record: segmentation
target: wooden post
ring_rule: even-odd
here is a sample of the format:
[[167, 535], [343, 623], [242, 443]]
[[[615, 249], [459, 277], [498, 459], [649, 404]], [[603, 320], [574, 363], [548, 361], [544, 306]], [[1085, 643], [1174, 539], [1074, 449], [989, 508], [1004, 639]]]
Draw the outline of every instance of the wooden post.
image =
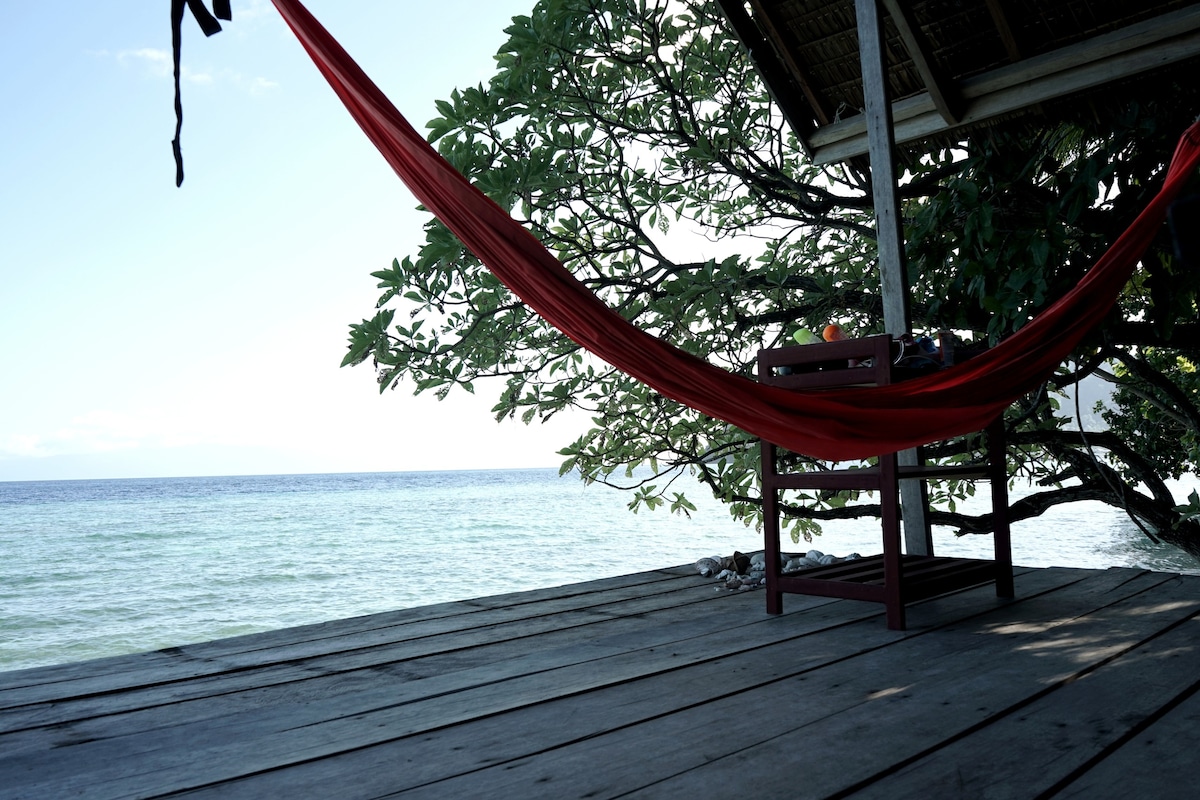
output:
[[[908, 333], [911, 323], [903, 236], [899, 213], [898, 186], [895, 163], [895, 147], [890, 98], [887, 83], [881, 21], [877, 0], [855, 0], [873, 192], [885, 330], [890, 334]], [[918, 555], [933, 555], [931, 531], [926, 511], [928, 504], [924, 481], [907, 480], [900, 483], [903, 526], [906, 553]], [[913, 466], [920, 462], [916, 449], [898, 453], [900, 466]]]

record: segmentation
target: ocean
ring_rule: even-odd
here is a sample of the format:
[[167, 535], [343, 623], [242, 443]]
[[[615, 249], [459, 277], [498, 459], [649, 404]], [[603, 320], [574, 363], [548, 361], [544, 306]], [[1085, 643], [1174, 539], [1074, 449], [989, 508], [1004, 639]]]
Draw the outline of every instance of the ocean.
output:
[[[761, 550], [761, 534], [735, 520], [690, 479], [680, 479], [698, 509], [689, 518], [658, 511], [628, 512], [628, 494], [545, 469], [21, 482], [0, 482], [0, 671], [157, 649], [212, 639], [434, 603], [563, 584], [693, 562], [700, 557]], [[1153, 545], [1118, 511], [1094, 502], [1062, 508], [1014, 526], [1014, 561], [1027, 566], [1140, 566], [1165, 571], [1195, 570], [1200, 566], [1173, 548]], [[879, 552], [878, 523], [862, 521], [830, 524], [813, 544], [799, 543], [794, 552], [814, 548], [836, 555]], [[991, 537], [956, 538], [934, 532], [938, 553], [987, 557]]]

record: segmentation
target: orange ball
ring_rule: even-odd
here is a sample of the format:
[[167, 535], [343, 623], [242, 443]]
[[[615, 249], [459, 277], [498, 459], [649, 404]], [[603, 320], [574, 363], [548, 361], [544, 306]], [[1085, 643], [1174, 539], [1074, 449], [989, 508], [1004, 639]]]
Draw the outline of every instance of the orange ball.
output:
[[849, 338], [839, 324], [830, 324], [825, 327], [822, 334], [824, 340], [827, 342], [841, 341]]

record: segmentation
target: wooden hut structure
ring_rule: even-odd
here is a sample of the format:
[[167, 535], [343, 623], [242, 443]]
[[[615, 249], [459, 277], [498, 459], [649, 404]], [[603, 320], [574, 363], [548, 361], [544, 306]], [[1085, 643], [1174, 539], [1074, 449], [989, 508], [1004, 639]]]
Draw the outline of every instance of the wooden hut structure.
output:
[[[885, 91], [895, 142], [903, 146], [939, 136], [960, 137], [979, 124], [1000, 124], [1010, 120], [1053, 122], [1062, 99], [1090, 101], [1102, 90], [1103, 102], [1138, 97], [1163, 69], [1200, 74], [1200, 2], [1191, 0], [858, 0], [718, 0], [808, 154], [819, 164], [843, 160], [868, 152], [868, 102]], [[886, 63], [877, 76], [863, 63], [882, 54]]]
[[[986, 126], [1053, 124], [1083, 104], [1117, 102], [1141, 97], [1166, 71], [1193, 79], [1200, 74], [1200, 3], [1195, 0], [772, 0], [717, 0], [807, 154], [818, 164], [869, 157], [874, 195], [885, 329], [895, 335], [911, 329], [903, 238], [898, 207], [898, 153], [927, 150], [931, 140], [960, 141]], [[919, 481], [901, 481], [905, 550], [910, 554], [933, 556], [924, 490]], [[919, 467], [916, 451], [900, 453], [900, 466]]]
[[1200, 2], [1190, 0], [718, 0], [803, 147], [816, 163], [838, 162], [869, 153], [874, 184], [883, 288], [884, 324], [891, 333], [908, 330], [907, 294], [904, 278], [904, 255], [896, 210], [896, 147], [920, 146], [931, 138], [951, 140], [969, 136], [980, 126], [1060, 120], [1064, 110], [1089, 102], [1107, 102], [1138, 96], [1163, 68], [1200, 74]]
[[1195, 0], [770, 0], [717, 0], [806, 152], [817, 163], [831, 163], [869, 154], [875, 194], [886, 328], [896, 334], [909, 328], [902, 245], [896, 207], [896, 148], [920, 146], [932, 137], [953, 142], [982, 125], [1053, 123], [1066, 109], [1083, 102], [1106, 102], [1137, 97], [1166, 70], [1195, 76], [1200, 74], [1200, 3]]
[[721, 7], [807, 153], [818, 163], [829, 163], [869, 154], [874, 180], [886, 326], [891, 333], [908, 329], [907, 295], [903, 278], [903, 251], [896, 211], [895, 147], [917, 145], [937, 136], [947, 141], [965, 136], [978, 126], [1042, 120], [1051, 124], [1063, 109], [1103, 92], [1102, 103], [1137, 96], [1165, 69], [1200, 74], [1200, 2], [1193, 0], [848, 0], [718, 0]]

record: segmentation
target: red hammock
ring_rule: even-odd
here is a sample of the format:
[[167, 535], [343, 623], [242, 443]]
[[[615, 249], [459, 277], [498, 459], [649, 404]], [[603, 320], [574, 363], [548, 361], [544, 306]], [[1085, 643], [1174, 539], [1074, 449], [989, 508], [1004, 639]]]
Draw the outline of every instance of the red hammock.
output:
[[1182, 137], [1159, 194], [1074, 289], [1005, 341], [962, 365], [890, 386], [802, 392], [767, 386], [722, 370], [640, 330], [602, 303], [523, 227], [458, 173], [418, 134], [345, 51], [297, 0], [272, 0], [355, 120], [420, 202], [450, 229], [504, 284], [536, 312], [583, 347], [666, 396], [790, 450], [826, 460], [858, 459], [900, 450], [982, 429], [1011, 403], [1044, 380], [1112, 306], [1165, 217], [1167, 207], [1200, 160], [1200, 123], [1189, 128]]

